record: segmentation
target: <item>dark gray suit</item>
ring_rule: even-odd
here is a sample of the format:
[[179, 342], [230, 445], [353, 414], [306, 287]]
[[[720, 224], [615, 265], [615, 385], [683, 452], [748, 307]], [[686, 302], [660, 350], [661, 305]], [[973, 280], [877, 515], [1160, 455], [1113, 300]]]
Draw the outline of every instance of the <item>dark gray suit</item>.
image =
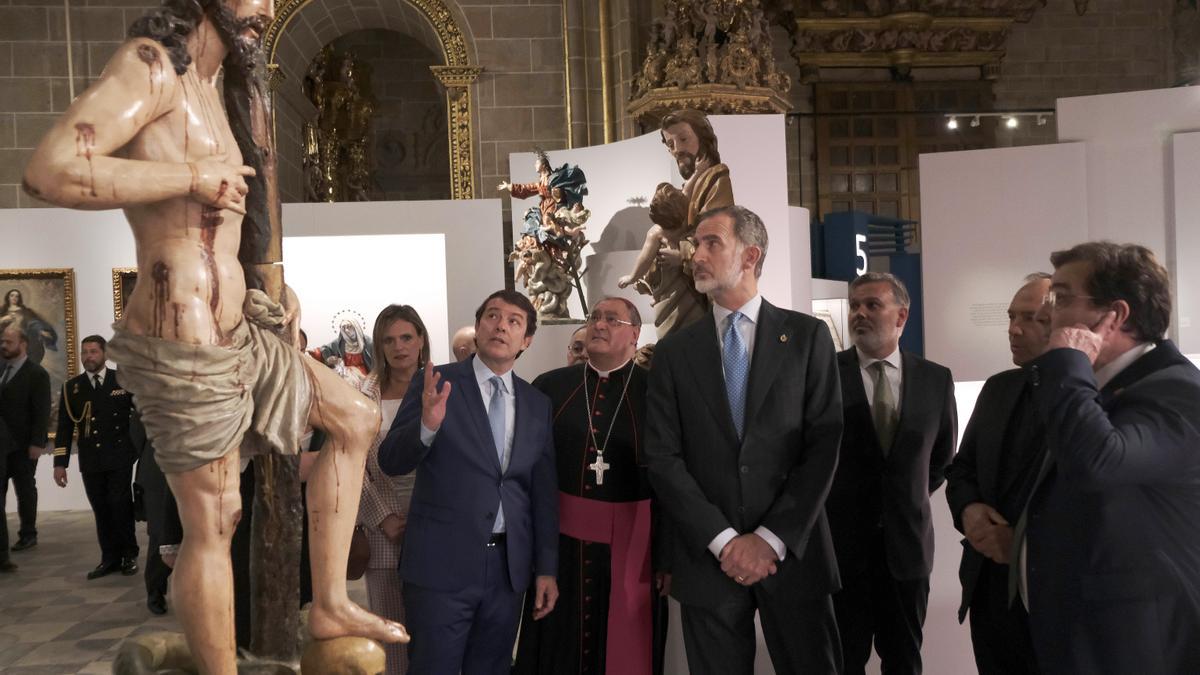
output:
[[[983, 503], [995, 509], [1012, 525], [1017, 524], [1045, 455], [1044, 427], [1036, 419], [1024, 369], [1012, 369], [994, 375], [986, 381], [980, 393], [953, 462], [947, 471], [946, 495], [955, 527], [963, 532], [962, 514], [971, 503]], [[1038, 672], [1024, 606], [1019, 602], [1010, 606], [1008, 594], [1009, 565], [996, 563], [984, 556], [963, 538], [963, 552], [959, 572], [962, 594], [958, 616], [961, 623], [970, 613], [970, 629], [977, 667], [981, 675], [1018, 675]]]
[[1040, 667], [1048, 674], [1127, 674], [1165, 675], [1195, 672], [1200, 661], [1200, 371], [1168, 340], [1163, 340], [1098, 391], [1090, 363], [1082, 351], [1054, 349], [1030, 363], [1034, 405], [1045, 421], [1051, 465], [1029, 500], [1027, 526], [1027, 572], [1031, 627]]
[[843, 586], [834, 598], [847, 673], [862, 673], [874, 644], [888, 673], [920, 673], [923, 667], [920, 653], [934, 551], [934, 536], [929, 495], [943, 484], [945, 469], [953, 457], [957, 434], [957, 417], [951, 372], [947, 368], [907, 352], [901, 352], [900, 414], [890, 448], [881, 448], [863, 383], [858, 352], [854, 347], [838, 354], [845, 424], [836, 475], [826, 506]]
[[[48, 441], [49, 418], [51, 405], [49, 376], [45, 369], [28, 357], [25, 362], [0, 389], [0, 414], [6, 423], [12, 442], [11, 450], [5, 458], [5, 468], [0, 485], [0, 505], [6, 499], [8, 479], [12, 480], [17, 497], [20, 526], [19, 536], [23, 538], [37, 537], [36, 520], [38, 499], [35, 476], [37, 460], [29, 458], [28, 451], [31, 446], [44, 447]], [[4, 553], [8, 551], [7, 523], [0, 531], [0, 544]]]
[[[831, 673], [840, 670], [841, 659], [830, 596], [840, 585], [824, 504], [834, 473], [842, 427], [841, 396], [832, 341], [825, 324], [806, 315], [774, 307], [764, 300], [758, 317], [746, 398], [744, 438], [739, 442], [729, 407], [715, 323], [712, 313], [657, 343], [648, 392], [646, 453], [652, 487], [675, 526], [672, 595], [682, 603], [690, 672], [740, 675], [751, 672], [754, 652], [753, 612], [758, 609], [775, 670], [779, 673]], [[726, 527], [747, 534], [762, 525], [782, 540], [788, 551], [776, 574], [747, 589], [726, 576], [708, 546]]]

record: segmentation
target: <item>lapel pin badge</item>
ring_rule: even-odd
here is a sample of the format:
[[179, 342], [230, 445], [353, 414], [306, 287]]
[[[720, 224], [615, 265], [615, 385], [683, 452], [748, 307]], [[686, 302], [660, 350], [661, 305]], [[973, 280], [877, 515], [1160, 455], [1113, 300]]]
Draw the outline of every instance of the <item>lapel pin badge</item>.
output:
[[784, 343], [788, 342], [788, 338], [787, 334], [781, 334], [779, 337], [779, 342]]

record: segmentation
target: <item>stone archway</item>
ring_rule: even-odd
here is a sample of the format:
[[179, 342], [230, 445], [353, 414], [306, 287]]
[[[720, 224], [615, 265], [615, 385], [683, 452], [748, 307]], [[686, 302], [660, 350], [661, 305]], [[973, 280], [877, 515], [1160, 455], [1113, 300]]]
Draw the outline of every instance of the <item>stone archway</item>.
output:
[[282, 0], [276, 4], [276, 17], [264, 36], [264, 48], [274, 73], [273, 81], [276, 98], [276, 133], [279, 150], [281, 191], [285, 197], [297, 200], [302, 193], [302, 176], [298, 152], [303, 146], [301, 124], [316, 113], [300, 92], [305, 70], [318, 50], [343, 34], [364, 29], [378, 28], [396, 31], [411, 37], [442, 58], [443, 64], [430, 67], [445, 89], [449, 143], [450, 193], [453, 199], [469, 199], [475, 197], [476, 185], [474, 114], [471, 89], [481, 70], [474, 62], [472, 44], [459, 25], [465, 25], [442, 0], [351, 0], [350, 4], [329, 8], [320, 0]]

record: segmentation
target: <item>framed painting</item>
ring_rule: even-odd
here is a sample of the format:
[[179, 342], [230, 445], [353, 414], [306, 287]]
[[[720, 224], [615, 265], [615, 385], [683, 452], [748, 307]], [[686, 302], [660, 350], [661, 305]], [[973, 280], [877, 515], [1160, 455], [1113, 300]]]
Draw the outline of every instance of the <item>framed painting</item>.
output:
[[59, 395], [62, 385], [78, 373], [74, 271], [70, 269], [23, 269], [19, 270], [0, 270], [0, 289], [3, 293], [3, 302], [0, 306], [0, 331], [16, 325], [28, 338], [28, 359], [41, 365], [49, 373], [51, 388], [51, 407], [50, 428], [52, 441], [57, 420]]
[[130, 268], [112, 268], [112, 277], [114, 318], [115, 321], [122, 319], [123, 311], [128, 299], [132, 295], [137, 279], [138, 272], [136, 267]]

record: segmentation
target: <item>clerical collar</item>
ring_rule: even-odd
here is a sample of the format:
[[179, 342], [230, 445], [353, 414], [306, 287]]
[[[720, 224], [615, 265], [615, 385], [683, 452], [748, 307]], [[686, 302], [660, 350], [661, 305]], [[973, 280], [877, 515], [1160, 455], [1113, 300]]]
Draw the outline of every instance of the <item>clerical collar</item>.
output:
[[602, 378], [607, 378], [614, 372], [622, 370], [630, 363], [631, 359], [628, 359], [617, 367], [610, 370], [601, 370], [595, 367], [595, 366], [591, 361], [587, 361], [585, 365], [595, 372]]

